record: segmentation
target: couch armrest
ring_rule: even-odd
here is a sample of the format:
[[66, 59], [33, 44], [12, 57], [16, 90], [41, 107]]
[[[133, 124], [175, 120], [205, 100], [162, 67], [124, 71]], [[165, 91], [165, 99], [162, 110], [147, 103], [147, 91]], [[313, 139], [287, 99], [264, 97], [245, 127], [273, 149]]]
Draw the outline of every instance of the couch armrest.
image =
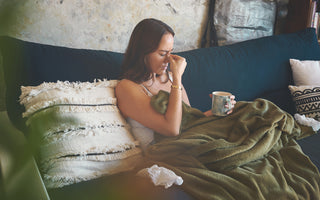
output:
[[8, 118], [7, 113], [6, 111], [0, 112], [0, 162], [1, 176], [3, 179], [3, 188], [5, 195], [8, 199], [50, 199], [39, 172], [38, 168], [34, 159], [29, 152], [27, 148], [28, 146], [25, 138], [22, 132], [18, 131], [11, 123]]

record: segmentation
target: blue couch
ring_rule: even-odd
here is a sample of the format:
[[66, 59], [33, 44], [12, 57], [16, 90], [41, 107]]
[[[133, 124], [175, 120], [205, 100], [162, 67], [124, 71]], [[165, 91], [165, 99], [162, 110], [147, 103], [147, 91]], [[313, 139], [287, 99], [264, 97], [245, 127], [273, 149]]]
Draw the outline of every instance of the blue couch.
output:
[[[302, 60], [320, 60], [320, 49], [314, 29], [308, 28], [298, 32], [267, 37], [246, 41], [227, 46], [198, 49], [176, 53], [186, 58], [188, 65], [183, 76], [183, 83], [186, 89], [192, 106], [204, 111], [209, 109], [211, 105], [211, 100], [208, 95], [215, 90], [222, 90], [232, 92], [236, 97], [237, 101], [250, 101], [260, 97], [265, 98], [275, 103], [281, 108], [291, 114], [296, 112], [288, 87], [293, 81], [289, 60], [291, 58]], [[58, 80], [65, 81], [92, 81], [96, 79], [118, 79], [121, 71], [120, 66], [123, 57], [122, 53], [98, 50], [76, 49], [41, 44], [24, 41], [9, 37], [4, 36], [0, 38], [0, 48], [2, 56], [5, 78], [5, 82], [7, 86], [6, 95], [6, 102], [8, 115], [14, 126], [22, 132], [27, 132], [21, 115], [23, 108], [18, 102], [21, 85], [37, 85], [43, 82], [54, 82]], [[320, 170], [320, 154], [318, 146], [320, 142], [320, 135], [318, 134], [299, 141], [300, 146]], [[155, 189], [159, 198], [165, 198], [158, 193], [165, 195], [168, 200], [178, 198], [183, 199], [192, 198], [178, 189], [172, 189], [164, 192], [159, 189]], [[83, 192], [89, 183], [81, 183], [76, 186], [71, 186], [68, 193], [67, 189], [52, 192], [50, 195], [57, 198], [71, 194], [81, 188]], [[95, 180], [96, 184], [107, 184], [112, 178], [107, 181]], [[95, 190], [91, 188], [91, 192]]]

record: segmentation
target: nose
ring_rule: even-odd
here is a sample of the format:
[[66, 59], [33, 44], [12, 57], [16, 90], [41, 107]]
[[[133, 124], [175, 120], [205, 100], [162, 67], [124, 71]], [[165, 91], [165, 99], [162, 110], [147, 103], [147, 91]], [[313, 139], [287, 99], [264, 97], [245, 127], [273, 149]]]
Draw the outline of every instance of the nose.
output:
[[166, 54], [165, 58], [165, 62], [168, 63], [169, 63], [169, 57], [171, 56], [170, 52]]

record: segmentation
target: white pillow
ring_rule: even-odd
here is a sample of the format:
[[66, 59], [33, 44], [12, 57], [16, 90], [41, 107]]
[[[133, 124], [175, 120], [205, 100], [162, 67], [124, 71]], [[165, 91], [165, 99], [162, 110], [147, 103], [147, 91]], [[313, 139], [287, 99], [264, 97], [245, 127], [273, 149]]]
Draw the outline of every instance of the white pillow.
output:
[[290, 59], [290, 63], [293, 74], [293, 77], [295, 85], [299, 86], [300, 85], [319, 85], [320, 87], [320, 61], [316, 61], [308, 60], [302, 61], [295, 59]]
[[289, 85], [289, 89], [291, 93], [293, 100], [295, 104], [296, 108], [298, 114], [305, 115], [306, 117], [313, 118], [316, 120], [320, 121], [320, 86], [295, 86]]
[[119, 81], [113, 80], [101, 80], [92, 82], [68, 82], [44, 83], [35, 87], [29, 86], [21, 88], [22, 92], [20, 99], [20, 103], [24, 105], [26, 109], [22, 116], [27, 118], [26, 123], [28, 127], [36, 137], [40, 137], [39, 162], [41, 171], [47, 188], [55, 188], [108, 175], [133, 169], [142, 159], [142, 151], [137, 142], [131, 134], [129, 125], [120, 113], [116, 104], [114, 88]]

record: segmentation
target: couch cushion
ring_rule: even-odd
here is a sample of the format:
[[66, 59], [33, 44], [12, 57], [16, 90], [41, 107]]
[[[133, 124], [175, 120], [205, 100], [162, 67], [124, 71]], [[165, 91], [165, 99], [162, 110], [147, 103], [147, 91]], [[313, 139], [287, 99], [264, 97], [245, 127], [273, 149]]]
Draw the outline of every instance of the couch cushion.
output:
[[[199, 49], [178, 53], [186, 58], [188, 65], [183, 76], [183, 83], [187, 90], [191, 105], [204, 111], [210, 109], [211, 103], [211, 99], [207, 96], [214, 90], [221, 90], [230, 92], [235, 95], [237, 100], [252, 100], [263, 95], [267, 92], [282, 90], [288, 92], [287, 86], [292, 83], [292, 75], [289, 62], [290, 58], [305, 60], [315, 60], [320, 59], [320, 48], [313, 28], [309, 28], [295, 33], [272, 36], [247, 41], [225, 46]], [[287, 102], [292, 101], [290, 97], [281, 102]], [[281, 103], [280, 107], [284, 109], [286, 105]], [[290, 110], [295, 110], [291, 107]]]

